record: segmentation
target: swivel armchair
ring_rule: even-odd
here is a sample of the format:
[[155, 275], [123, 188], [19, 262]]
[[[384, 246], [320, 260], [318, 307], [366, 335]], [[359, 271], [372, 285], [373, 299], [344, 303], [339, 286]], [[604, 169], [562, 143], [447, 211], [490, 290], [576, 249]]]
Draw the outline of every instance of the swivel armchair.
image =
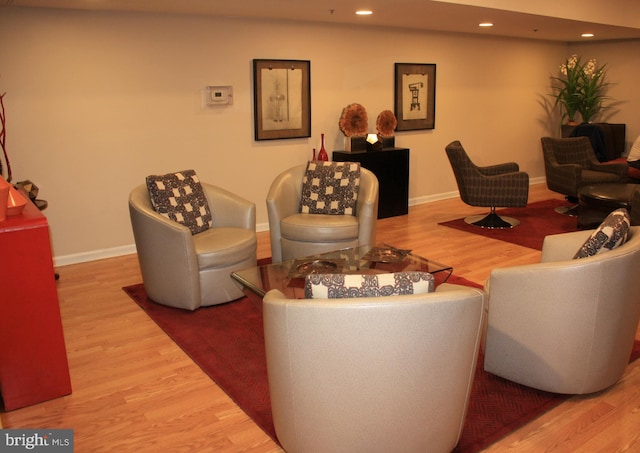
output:
[[415, 295], [334, 299], [288, 299], [277, 289], [265, 294], [263, 307], [265, 342], [270, 395], [274, 425], [279, 442], [288, 453], [313, 452], [351, 453], [358, 452], [449, 453], [457, 444], [463, 428], [478, 355], [485, 294], [478, 289], [442, 283], [434, 292]]
[[572, 259], [594, 230], [586, 230], [545, 237], [540, 263], [493, 269], [485, 289], [488, 295], [488, 325], [485, 347], [484, 369], [488, 372], [520, 384], [546, 391], [565, 394], [584, 394], [600, 391], [615, 384], [622, 376], [628, 364], [640, 317], [640, 280], [637, 275], [640, 264], [640, 226], [631, 226], [629, 240], [617, 248], [585, 258]]
[[242, 291], [230, 277], [230, 273], [234, 270], [256, 266], [255, 204], [223, 189], [206, 183], [201, 183], [213, 216], [213, 225], [205, 231], [195, 234], [187, 227], [156, 212], [152, 206], [147, 186], [143, 184], [130, 191], [129, 208], [133, 232], [144, 285], [147, 295], [156, 303], [189, 310], [194, 310], [200, 307], [223, 303], [237, 299], [244, 295]]
[[474, 164], [469, 157], [459, 141], [455, 141], [446, 146], [446, 152], [452, 167], [457, 183], [462, 201], [472, 206], [490, 207], [490, 214], [465, 218], [466, 223], [485, 228], [509, 228], [519, 225], [519, 220], [509, 217], [499, 216], [496, 212], [496, 207], [525, 207], [528, 201], [529, 181], [528, 174], [519, 170], [518, 164], [513, 162], [481, 167]]
[[[578, 195], [581, 187], [588, 185], [606, 183], [621, 183], [626, 181], [628, 177], [628, 166], [625, 162], [611, 163], [599, 163], [589, 138], [585, 136], [564, 138], [542, 137], [541, 141], [545, 167], [547, 186], [551, 190], [565, 195], [570, 202], [577, 203]], [[558, 208], [557, 211], [569, 215], [577, 215], [577, 206], [566, 208]]]
[[343, 248], [374, 244], [378, 209], [378, 180], [372, 172], [364, 168], [360, 168], [359, 188], [354, 211], [350, 214], [318, 214], [301, 212], [303, 181], [307, 165], [301, 165], [289, 169], [277, 176], [270, 187], [266, 200], [269, 222], [272, 256], [273, 262], [279, 262], [336, 250]]

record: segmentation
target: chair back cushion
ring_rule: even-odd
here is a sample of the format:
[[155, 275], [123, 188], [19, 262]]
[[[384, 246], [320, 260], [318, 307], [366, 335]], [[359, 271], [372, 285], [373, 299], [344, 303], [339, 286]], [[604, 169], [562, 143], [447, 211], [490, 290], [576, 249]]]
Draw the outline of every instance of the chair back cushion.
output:
[[360, 183], [360, 164], [352, 162], [309, 161], [303, 179], [302, 194], [300, 208], [300, 213], [319, 214], [348, 215], [355, 215], [355, 210]]
[[428, 293], [434, 291], [434, 279], [432, 274], [424, 272], [406, 272], [371, 274], [310, 274], [305, 277], [305, 298], [331, 299], [387, 296]]
[[172, 220], [188, 227], [193, 235], [208, 230], [212, 225], [212, 215], [207, 200], [200, 182], [194, 170], [185, 170], [179, 172], [162, 175], [151, 175], [146, 177], [146, 182], [152, 206], [156, 212]]
[[577, 164], [584, 168], [588, 168], [591, 162], [597, 162], [597, 160], [595, 152], [588, 137], [573, 137], [569, 138], [553, 138], [549, 141], [553, 153], [558, 163], [562, 165], [567, 164]]

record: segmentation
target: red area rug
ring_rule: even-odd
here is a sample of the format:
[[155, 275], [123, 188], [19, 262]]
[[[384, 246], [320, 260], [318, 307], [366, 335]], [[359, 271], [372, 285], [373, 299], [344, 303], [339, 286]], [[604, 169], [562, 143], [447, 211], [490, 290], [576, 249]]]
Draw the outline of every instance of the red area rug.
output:
[[[226, 392], [247, 415], [271, 437], [277, 442], [272, 419], [267, 377], [261, 307], [247, 298], [225, 304], [199, 309], [193, 312], [164, 306], [155, 303], [148, 298], [142, 284], [122, 288], [203, 370], [221, 388]], [[566, 400], [567, 396], [548, 393], [525, 387], [486, 373], [483, 369], [483, 361], [480, 355], [477, 368], [465, 425], [459, 444], [454, 451], [460, 453], [477, 452]], [[448, 282], [475, 287], [480, 287], [471, 281], [452, 275]], [[640, 356], [640, 342], [636, 342], [631, 360]]]
[[577, 230], [577, 218], [556, 213], [554, 209], [560, 206], [571, 206], [567, 201], [555, 199], [531, 203], [525, 208], [509, 208], [498, 210], [498, 214], [518, 219], [521, 223], [514, 228], [506, 229], [492, 229], [482, 228], [465, 223], [464, 218], [438, 223], [441, 225], [499, 240], [535, 249], [541, 251], [544, 237], [548, 235], [569, 232]]

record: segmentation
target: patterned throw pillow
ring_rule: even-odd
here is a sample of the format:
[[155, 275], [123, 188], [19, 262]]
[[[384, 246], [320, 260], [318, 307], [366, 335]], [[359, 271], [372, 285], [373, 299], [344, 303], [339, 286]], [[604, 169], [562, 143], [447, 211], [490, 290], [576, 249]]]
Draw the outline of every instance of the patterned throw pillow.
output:
[[434, 291], [434, 279], [432, 274], [424, 272], [413, 271], [381, 274], [310, 274], [305, 277], [305, 297], [309, 299], [315, 298], [326, 299], [372, 297], [429, 293]]
[[202, 232], [212, 227], [212, 215], [204, 191], [194, 170], [187, 170], [164, 175], [151, 175], [146, 177], [146, 183], [149, 193], [152, 206], [156, 212], [172, 220], [188, 227], [193, 235]]
[[628, 212], [624, 207], [611, 212], [600, 225], [585, 242], [578, 251], [574, 257], [574, 259], [584, 258], [608, 251], [616, 248], [625, 243], [628, 237], [630, 226], [630, 217]]
[[338, 214], [354, 215], [360, 183], [360, 164], [352, 162], [311, 161], [307, 165], [303, 180], [300, 212], [314, 214]]

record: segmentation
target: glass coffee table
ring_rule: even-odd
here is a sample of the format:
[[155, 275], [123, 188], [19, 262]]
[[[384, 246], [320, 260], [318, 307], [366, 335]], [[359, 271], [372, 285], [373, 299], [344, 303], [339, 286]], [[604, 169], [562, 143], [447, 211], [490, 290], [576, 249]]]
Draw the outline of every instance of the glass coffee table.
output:
[[283, 292], [287, 298], [304, 299], [304, 285], [306, 275], [316, 273], [347, 273], [356, 274], [389, 273], [405, 271], [423, 271], [433, 274], [436, 286], [446, 281], [453, 271], [452, 267], [438, 263], [414, 254], [409, 250], [398, 249], [386, 244], [373, 246], [369, 245], [353, 248], [349, 248], [284, 262], [267, 264], [232, 272], [230, 276], [242, 286], [246, 295], [252, 298], [256, 297], [260, 299], [271, 289], [277, 289]]

